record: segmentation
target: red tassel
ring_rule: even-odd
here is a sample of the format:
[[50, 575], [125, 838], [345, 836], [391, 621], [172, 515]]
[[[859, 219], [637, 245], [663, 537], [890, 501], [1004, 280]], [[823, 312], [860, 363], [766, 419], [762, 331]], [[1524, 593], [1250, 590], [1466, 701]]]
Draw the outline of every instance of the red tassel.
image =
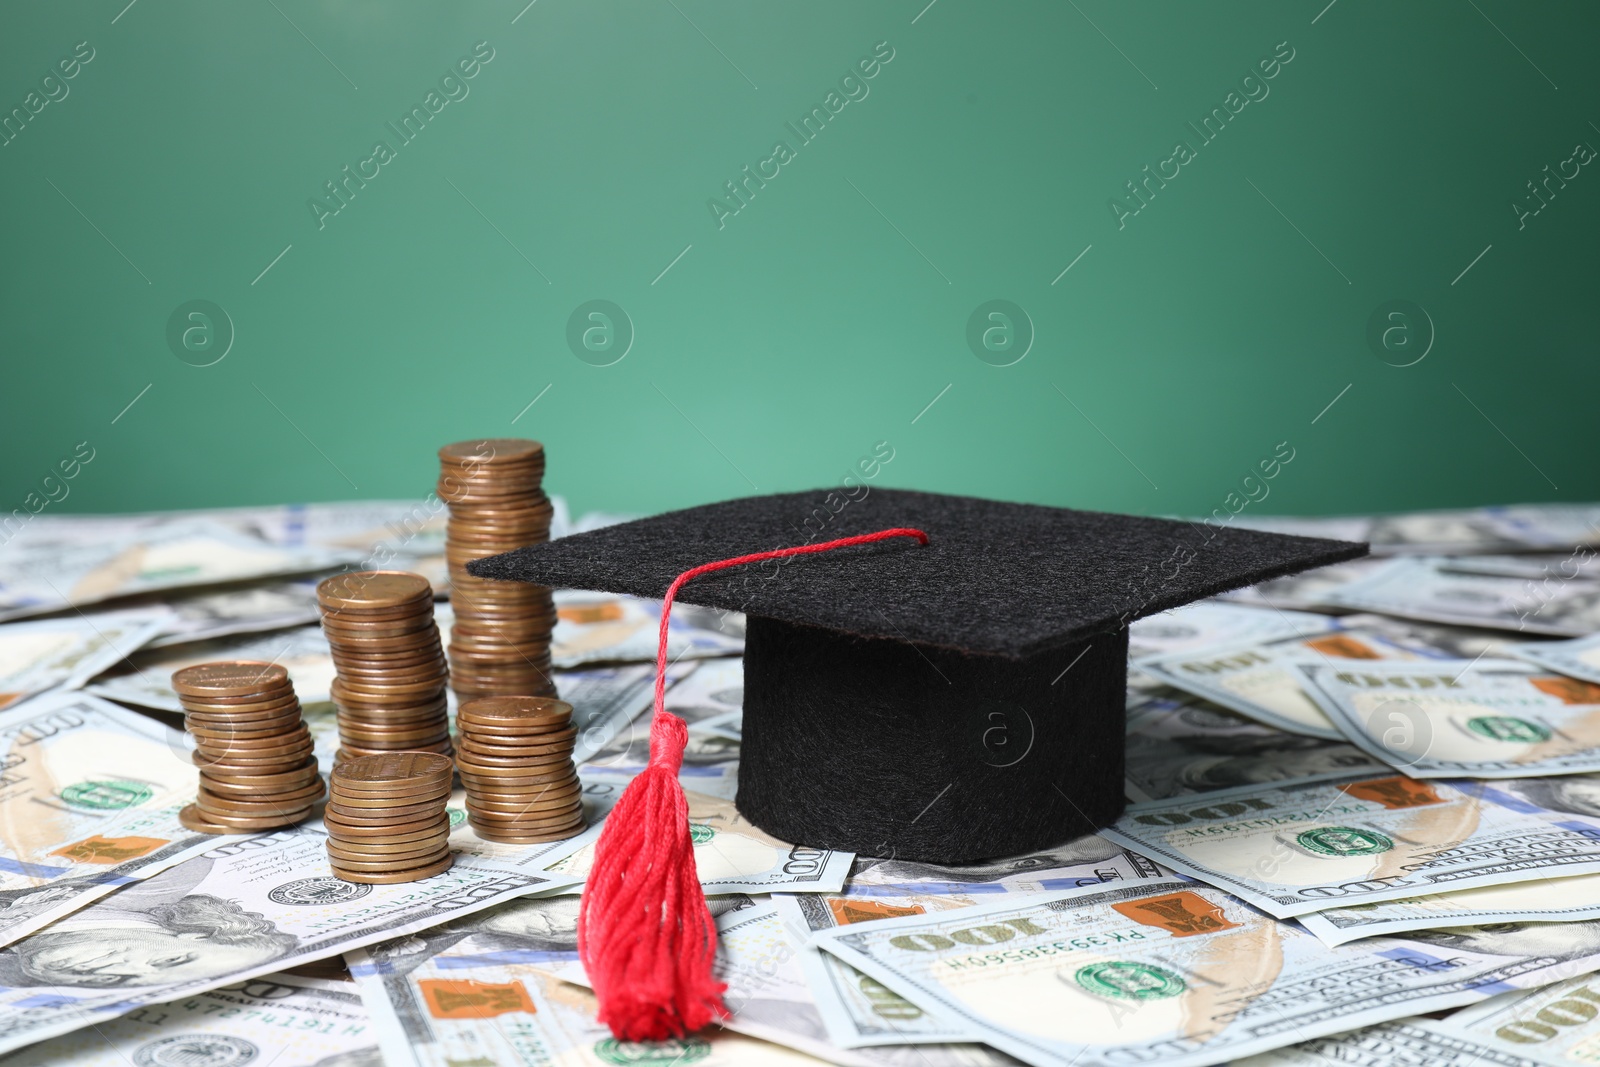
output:
[[687, 739], [686, 723], [663, 710], [669, 612], [678, 590], [693, 577], [743, 564], [907, 536], [928, 544], [928, 535], [917, 529], [898, 528], [822, 543], [758, 553], [701, 565], [677, 576], [664, 597], [660, 625], [649, 766], [629, 784], [603, 825], [580, 904], [578, 939], [579, 956], [599, 1001], [599, 1018], [619, 1040], [642, 1041], [680, 1037], [728, 1016], [721, 996], [726, 987], [712, 975], [717, 933], [699, 883], [689, 829], [687, 801], [678, 778]]

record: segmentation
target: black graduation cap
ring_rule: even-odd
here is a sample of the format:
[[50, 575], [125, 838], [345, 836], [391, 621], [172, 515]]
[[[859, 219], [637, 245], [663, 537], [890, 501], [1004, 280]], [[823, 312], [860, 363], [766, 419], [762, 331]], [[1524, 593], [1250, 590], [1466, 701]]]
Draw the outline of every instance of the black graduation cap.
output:
[[953, 864], [1020, 854], [1054, 845], [1113, 823], [1123, 808], [1123, 746], [1128, 623], [1138, 618], [1226, 590], [1366, 554], [1367, 545], [1200, 524], [889, 489], [872, 489], [854, 499], [830, 489], [737, 499], [616, 525], [472, 562], [467, 570], [478, 577], [660, 598], [678, 574], [709, 561], [897, 527], [921, 528], [931, 543], [900, 539], [740, 567], [696, 578], [682, 588], [680, 601], [746, 613], [744, 724], [737, 806], [744, 816], [779, 839], [872, 855]]

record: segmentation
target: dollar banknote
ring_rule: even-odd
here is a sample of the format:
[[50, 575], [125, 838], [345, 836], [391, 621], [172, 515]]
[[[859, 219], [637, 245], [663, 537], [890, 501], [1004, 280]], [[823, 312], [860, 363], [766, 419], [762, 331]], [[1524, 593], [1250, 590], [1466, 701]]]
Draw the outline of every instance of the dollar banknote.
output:
[[1374, 553], [1403, 554], [1480, 554], [1561, 549], [1579, 545], [1600, 543], [1600, 506], [1589, 504], [1527, 504], [1490, 506], [1470, 509], [1435, 510], [1374, 516], [1325, 517], [1270, 517], [1238, 516], [1238, 523], [1252, 528], [1303, 535], [1369, 542]]
[[1600, 684], [1600, 633], [1568, 641], [1510, 644], [1505, 648], [1506, 653], [1548, 669], [1586, 681]]
[[1298, 921], [1325, 943], [1335, 945], [1378, 935], [1391, 936], [1436, 928], [1513, 923], [1566, 923], [1600, 919], [1600, 874], [1543, 878], [1510, 884], [1451, 891], [1375, 903], [1331, 908], [1298, 916]]
[[[948, 867], [895, 859], [857, 858], [844, 890], [839, 894], [774, 895], [772, 899], [784, 923], [806, 935], [862, 922], [971, 907], [1006, 895], [1048, 891], [1122, 879], [1134, 879], [1171, 873], [1141, 856], [1092, 835], [1054, 849], [979, 865]], [[837, 958], [807, 946], [799, 952], [800, 963], [832, 1043], [849, 1048], [915, 1043], [943, 1043], [976, 1040], [975, 1034], [956, 1022], [922, 1010]]]
[[[661, 608], [657, 602], [619, 595], [581, 591], [559, 591], [554, 595], [559, 617], [552, 634], [551, 657], [555, 666], [570, 668], [588, 664], [618, 662], [654, 662], [657, 654]], [[676, 607], [669, 620], [668, 661], [736, 655], [743, 651], [742, 621], [735, 615], [731, 624], [724, 624], [719, 615], [688, 605]]]
[[329, 691], [336, 672], [327, 641], [317, 625], [267, 633], [243, 635], [164, 648], [147, 649], [130, 657], [128, 666], [99, 676], [85, 690], [108, 699], [171, 712], [182, 712], [182, 705], [171, 685], [171, 674], [186, 667], [217, 660], [252, 660], [277, 663], [288, 671], [297, 695], [303, 704], [330, 700]]
[[1212, 646], [1247, 642], [1260, 643], [1317, 631], [1325, 625], [1322, 616], [1300, 611], [1273, 611], [1267, 608], [1233, 604], [1218, 599], [1189, 604], [1137, 620], [1129, 626], [1129, 660], [1133, 662], [1152, 657], [1173, 655]]
[[5, 1057], [6, 1067], [246, 1067], [384, 1067], [377, 1045], [377, 1035], [354, 984], [281, 974], [270, 974], [169, 1002], [141, 1007], [120, 1018], [32, 1045]]
[[520, 895], [562, 888], [570, 882], [560, 876], [516, 873], [460, 855], [451, 870], [419, 881], [388, 885], [362, 885], [335, 878], [328, 864], [325, 835], [305, 828], [213, 844], [210, 850], [83, 908], [0, 952], [0, 1052], [121, 1017], [133, 1011], [333, 956], [372, 942], [402, 936]]
[[1481, 659], [1356, 665], [1304, 662], [1294, 666], [1338, 728], [1363, 750], [1414, 777], [1518, 778], [1600, 771], [1600, 684], [1542, 672], [1522, 661]]
[[1170, 879], [1149, 879], [1008, 899], [974, 908], [858, 924], [816, 934], [816, 943], [921, 1007], [961, 1020], [981, 1034], [983, 1042], [1036, 1065], [1092, 1067], [1156, 1062], [1173, 1067], [1203, 1067], [1332, 1033], [1470, 1003], [1507, 988], [1530, 988], [1594, 965], [1600, 945], [1571, 946], [1559, 957], [1527, 950], [1545, 942], [1463, 932], [1452, 942], [1375, 938], [1331, 949], [1296, 925], [1278, 922], [1216, 888]]
[[1319, 1038], [1233, 1061], [1232, 1067], [1395, 1067], [1399, 1065], [1424, 1065], [1428, 1067], [1541, 1067], [1543, 1061], [1464, 1037], [1427, 1018], [1408, 1018]]
[[314, 546], [282, 547], [207, 519], [176, 517], [121, 533], [88, 532], [79, 524], [57, 520], [49, 524], [31, 523], [12, 539], [0, 559], [0, 620], [47, 613], [124, 596], [281, 575], [329, 570], [354, 560], [353, 553]]
[[76, 689], [154, 639], [165, 627], [169, 618], [167, 611], [158, 609], [108, 612], [93, 616], [77, 615], [0, 625], [0, 709], [55, 688]]
[[517, 902], [405, 938], [347, 952], [350, 969], [374, 1023], [386, 1067], [460, 1067], [465, 1064], [493, 1064], [499, 1067], [614, 1067], [619, 1064], [697, 1064], [703, 1067], [796, 1067], [824, 1062], [794, 1050], [722, 1029], [660, 1042], [618, 1041], [597, 1019], [593, 992], [548, 973], [552, 946], [563, 955], [575, 944], [576, 898], [534, 899]]
[[[1519, 1056], [1550, 1067], [1600, 1062], [1600, 977], [1590, 973], [1526, 992], [1509, 992], [1455, 1012], [1438, 1024], [1442, 1030], [1463, 1040], [1479, 1044], [1504, 1057]], [[1484, 1064], [1497, 1062], [1486, 1055]]]
[[1129, 699], [1125, 748], [1125, 790], [1130, 801], [1141, 802], [1255, 784], [1289, 780], [1344, 776], [1366, 769], [1377, 771], [1387, 766], [1348, 743], [1282, 731], [1176, 689], [1165, 689], [1154, 694]]
[[[836, 892], [842, 888], [855, 855], [851, 853], [781, 841], [755, 826], [738, 813], [732, 801], [685, 790], [693, 849], [699, 881], [707, 893]], [[571, 854], [544, 869], [581, 881], [592, 865], [601, 826], [593, 824], [586, 834], [570, 841]], [[592, 786], [604, 781], [585, 770], [586, 783]]]
[[194, 797], [199, 776], [178, 734], [138, 714], [78, 692], [58, 692], [38, 697], [0, 712], [0, 926], [0, 944], [10, 943], [132, 882], [146, 878], [216, 845], [216, 839], [182, 827], [177, 812]]
[[169, 607], [171, 614], [160, 635], [150, 643], [152, 647], [162, 647], [241, 634], [285, 629], [316, 622], [319, 617], [315, 591], [317, 582], [315, 577], [252, 583], [189, 596], [157, 594], [159, 602]]
[[1375, 615], [1354, 615], [1345, 617], [1307, 616], [1298, 635], [1262, 643], [1249, 642], [1218, 646], [1143, 661], [1139, 668], [1153, 677], [1279, 729], [1315, 737], [1342, 740], [1344, 736], [1338, 725], [1331, 721], [1293, 666], [1303, 662], [1337, 663], [1344, 660], [1472, 658], [1497, 648], [1503, 638], [1493, 632], [1386, 618]]
[[1422, 896], [1428, 893], [1600, 872], [1600, 822], [1549, 808], [1487, 783], [1419, 781], [1404, 776], [1352, 777], [1347, 779], [1269, 784], [1134, 805], [1103, 835], [1160, 863], [1228, 891], [1280, 918], [1349, 905]]
[[[736, 791], [740, 741], [726, 729], [703, 729], [704, 724], [715, 720], [730, 721], [730, 716], [742, 716], [743, 671], [740, 659], [725, 658], [669, 664], [667, 693], [664, 702], [666, 710], [686, 720], [690, 729], [679, 777], [687, 789], [732, 801]], [[653, 667], [590, 668], [595, 672], [609, 671], [637, 686], [637, 695], [626, 713], [609, 718], [615, 729], [593, 734], [581, 748], [585, 773], [626, 784], [648, 764], [650, 719], [643, 714], [653, 700]], [[567, 681], [561, 681], [563, 695], [568, 694]]]
[[1600, 630], [1600, 582], [1582, 579], [1535, 581], [1523, 578], [1462, 573], [1445, 569], [1437, 559], [1422, 557], [1393, 560], [1361, 579], [1326, 592], [1321, 599], [1330, 606], [1439, 622], [1568, 637], [1581, 636]]

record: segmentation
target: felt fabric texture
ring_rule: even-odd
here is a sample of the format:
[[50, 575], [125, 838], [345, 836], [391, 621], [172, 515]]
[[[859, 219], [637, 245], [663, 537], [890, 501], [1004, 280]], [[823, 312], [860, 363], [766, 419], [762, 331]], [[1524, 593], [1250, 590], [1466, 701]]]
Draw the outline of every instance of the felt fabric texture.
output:
[[1123, 811], [1123, 749], [1127, 630], [1058, 648], [1019, 661], [883, 640], [754, 617], [748, 619], [738, 810], [754, 824], [782, 840], [876, 856], [960, 865], [1044, 849], [1107, 826]]
[[932, 538], [928, 546], [896, 541], [759, 564], [698, 578], [683, 588], [681, 601], [860, 635], [1021, 659], [1082, 642], [1096, 634], [1120, 630], [1137, 618], [1233, 588], [1364, 555], [1366, 545], [1192, 523], [862, 486], [853, 489], [822, 490], [729, 500], [608, 527], [472, 562], [467, 569], [476, 577], [661, 597], [677, 574], [709, 561], [895, 527], [919, 527]]

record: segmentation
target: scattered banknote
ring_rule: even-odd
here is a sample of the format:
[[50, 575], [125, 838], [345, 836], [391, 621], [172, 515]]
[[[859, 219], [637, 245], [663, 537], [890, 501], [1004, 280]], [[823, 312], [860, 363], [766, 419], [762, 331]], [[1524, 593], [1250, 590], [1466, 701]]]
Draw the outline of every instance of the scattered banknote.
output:
[[[1527, 992], [1509, 992], [1460, 1010], [1438, 1024], [1442, 1030], [1465, 1041], [1476, 1042], [1501, 1057], [1526, 1057], [1537, 1063], [1557, 1067], [1600, 1062], [1600, 977], [1589, 973]], [[1485, 1065], [1502, 1062], [1487, 1055], [1482, 1061]]]
[[158, 609], [109, 612], [93, 616], [77, 615], [0, 625], [0, 709], [54, 688], [76, 689], [161, 634], [169, 616]]
[[1130, 800], [1140, 802], [1268, 782], [1325, 777], [1343, 777], [1361, 770], [1380, 771], [1385, 765], [1350, 744], [1278, 730], [1187, 693], [1168, 689], [1153, 695], [1131, 699], [1127, 711], [1127, 736], [1125, 744], [1125, 791]]
[[1584, 579], [1533, 581], [1521, 578], [1460, 573], [1444, 569], [1439, 560], [1425, 557], [1392, 560], [1362, 579], [1323, 593], [1322, 601], [1330, 606], [1447, 623], [1570, 637], [1588, 634], [1600, 629], [1600, 583]]
[[1217, 599], [1274, 610], [1285, 610], [1291, 607], [1317, 611], [1326, 607], [1326, 598], [1331, 591], [1360, 580], [1386, 566], [1389, 561], [1379, 558], [1364, 558], [1327, 566], [1219, 594]]
[[1352, 517], [1267, 517], [1239, 516], [1238, 523], [1253, 528], [1293, 534], [1370, 542], [1374, 553], [1405, 554], [1470, 554], [1548, 550], [1600, 543], [1600, 506], [1580, 504], [1528, 504]]
[[1590, 682], [1600, 684], [1600, 632], [1572, 640], [1507, 645], [1505, 652], [1543, 667]]
[[289, 574], [331, 570], [353, 559], [349, 552], [312, 546], [282, 547], [206, 519], [175, 516], [164, 522], [147, 524], [134, 531], [108, 535], [72, 522], [32, 523], [7, 544], [0, 558], [0, 620], [36, 615], [136, 594]]
[[1424, 1065], [1428, 1067], [1540, 1067], [1545, 1061], [1531, 1059], [1525, 1054], [1473, 1040], [1445, 1028], [1443, 1024], [1424, 1018], [1410, 1018], [1323, 1037], [1233, 1061], [1232, 1067], [1396, 1067], [1400, 1065]]
[[1501, 923], [1563, 923], [1600, 919], [1600, 874], [1543, 878], [1510, 884], [1441, 892], [1420, 897], [1333, 908], [1298, 916], [1298, 921], [1326, 944], [1336, 945], [1366, 937], [1399, 935], [1411, 931], [1460, 926], [1479, 926]]
[[621, 1042], [597, 1021], [593, 993], [547, 973], [550, 955], [546, 945], [575, 945], [576, 898], [526, 900], [415, 935], [348, 952], [346, 958], [374, 1025], [386, 1067], [462, 1067], [467, 1064], [506, 1067], [612, 1067], [619, 1064], [697, 1064], [701, 1067], [795, 1067], [823, 1062], [796, 1051], [721, 1029], [660, 1042]]
[[143, 1008], [328, 957], [371, 942], [402, 936], [510, 898], [564, 887], [570, 880], [536, 873], [513, 873], [459, 855], [450, 871], [413, 883], [366, 885], [338, 880], [328, 866], [324, 834], [304, 828], [218, 844], [210, 850], [82, 909], [0, 952], [0, 1052], [107, 1021]]
[[214, 660], [255, 660], [278, 663], [286, 669], [302, 704], [330, 700], [329, 690], [336, 673], [328, 643], [317, 625], [262, 634], [250, 634], [143, 651], [130, 657], [128, 667], [101, 676], [85, 688], [90, 692], [109, 699], [165, 711], [182, 712], [182, 706], [171, 684], [171, 675], [182, 668]]
[[1263, 642], [1317, 632], [1324, 626], [1323, 617], [1299, 611], [1276, 612], [1269, 609], [1212, 600], [1189, 604], [1137, 620], [1129, 626], [1129, 658], [1132, 663], [1151, 657], [1174, 655], [1210, 646], [1243, 642]]
[[160, 596], [160, 602], [169, 605], [172, 613], [161, 634], [150, 645], [159, 647], [249, 633], [283, 629], [316, 622], [319, 616], [315, 592], [317, 579], [292, 579], [244, 585], [193, 596]]
[[[772, 899], [786, 925], [806, 935], [856, 923], [970, 907], [1007, 895], [1057, 890], [1123, 879], [1137, 879], [1170, 873], [1146, 859], [1092, 834], [1054, 850], [974, 866], [948, 867], [894, 859], [857, 859], [844, 890], [838, 894], [774, 895]], [[844, 962], [812, 947], [800, 950], [800, 963], [832, 1043], [848, 1048], [915, 1043], [945, 1043], [977, 1040], [975, 1034], [960, 1023], [923, 1011]]]
[[1336, 740], [1344, 737], [1294, 667], [1301, 662], [1336, 663], [1343, 660], [1414, 659], [1470, 659], [1502, 647], [1504, 636], [1494, 632], [1360, 614], [1342, 617], [1304, 615], [1300, 634], [1263, 643], [1245, 642], [1199, 649], [1186, 653], [1153, 658], [1140, 664], [1142, 670], [1161, 681], [1193, 693], [1282, 730]]
[[1157, 862], [1224, 889], [1280, 918], [1326, 909], [1555, 876], [1600, 873], [1600, 821], [1574, 817], [1485, 783], [1418, 781], [1405, 776], [1351, 777], [1347, 779], [1258, 785], [1131, 806], [1105, 836]]
[[[632, 597], [565, 589], [554, 594], [559, 618], [553, 630], [551, 652], [553, 665], [567, 668], [606, 662], [656, 662], [659, 635], [660, 603]], [[733, 615], [726, 622], [716, 613], [690, 605], [676, 606], [669, 620], [668, 661], [741, 654], [743, 648], [742, 616]]]
[[[781, 841], [765, 833], [738, 813], [731, 801], [686, 790], [691, 835], [698, 877], [707, 894], [790, 892], [823, 893], [841, 890], [855, 854]], [[580, 881], [591, 867], [601, 826], [594, 824], [585, 834], [570, 840], [571, 854], [545, 869]], [[598, 780], [585, 771], [586, 785]]]
[[1585, 548], [1576, 552], [1536, 553], [1513, 555], [1457, 556], [1442, 557], [1437, 560], [1439, 568], [1445, 572], [1510, 577], [1539, 581], [1547, 580], [1562, 581], [1577, 578], [1593, 579], [1597, 577], [1591, 564], [1595, 556]]
[[[669, 664], [665, 709], [687, 721], [690, 730], [679, 778], [688, 790], [732, 801], [736, 791], [740, 741], [727, 729], [704, 729], [706, 722], [729, 722], [732, 715], [742, 716], [743, 671], [741, 659], [727, 658]], [[579, 752], [584, 772], [595, 778], [606, 776], [623, 786], [649, 762], [649, 716], [644, 714], [653, 702], [653, 666], [594, 668], [579, 673], [601, 676], [608, 674], [637, 687], [626, 712], [607, 719], [618, 727], [601, 746], [605, 731], [580, 739]], [[571, 700], [568, 674], [557, 674], [563, 697]]]
[[[572, 759], [580, 765], [588, 764], [641, 766], [648, 762], [648, 723], [640, 730], [633, 730], [634, 722], [653, 705], [655, 676], [654, 665], [598, 667], [558, 672], [555, 676], [560, 698], [574, 706], [573, 721], [579, 731]], [[668, 665], [666, 677], [669, 695], [697, 671], [698, 662], [691, 661]]]
[[1303, 662], [1295, 666], [1311, 692], [1345, 736], [1369, 754], [1415, 777], [1519, 778], [1600, 771], [1600, 685], [1559, 675], [1546, 675], [1522, 661], [1482, 659], [1402, 663], [1341, 664], [1334, 662]]
[[215, 846], [217, 838], [187, 830], [177, 819], [180, 808], [193, 799], [199, 777], [180, 735], [138, 714], [79, 692], [50, 693], [0, 712], [0, 945], [15, 941], [125, 885], [148, 877]]
[[857, 924], [816, 934], [816, 943], [922, 1008], [966, 1023], [988, 1044], [1033, 1064], [1086, 1067], [1158, 1062], [1167, 1067], [1202, 1067], [1327, 1034], [1469, 1003], [1506, 988], [1528, 988], [1594, 965], [1600, 944], [1587, 944], [1556, 959], [1526, 950], [1536, 941], [1462, 931], [1446, 952], [1428, 941], [1375, 938], [1331, 949], [1294, 924], [1280, 923], [1214, 888], [1172, 879], [1150, 879], [1007, 899], [969, 909]]
[[241, 1067], [249, 1063], [269, 1067], [384, 1067], [377, 1045], [376, 1030], [354, 984], [273, 973], [165, 1003], [141, 1008], [123, 1017], [45, 1041], [9, 1055], [4, 1062], [9, 1067]]

